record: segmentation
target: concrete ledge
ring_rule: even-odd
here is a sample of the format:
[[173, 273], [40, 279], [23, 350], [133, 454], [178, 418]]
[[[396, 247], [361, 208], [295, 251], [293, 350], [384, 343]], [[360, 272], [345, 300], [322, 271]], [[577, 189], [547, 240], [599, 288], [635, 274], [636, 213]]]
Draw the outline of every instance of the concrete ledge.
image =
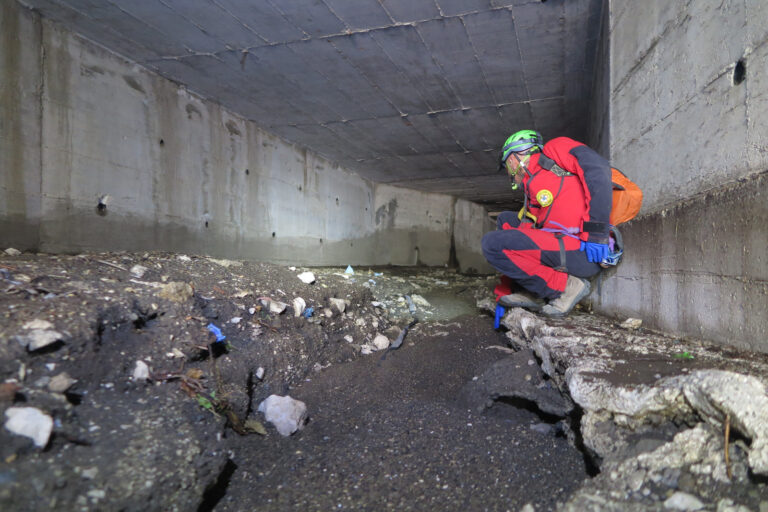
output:
[[[600, 474], [588, 482], [564, 505], [563, 510], [657, 510], [677, 493], [698, 500], [708, 509], [725, 507], [727, 500], [757, 510], [768, 497], [765, 484], [768, 466], [768, 355], [740, 352], [689, 340], [685, 341], [644, 329], [625, 329], [600, 316], [578, 313], [564, 319], [549, 319], [515, 308], [508, 311], [500, 323], [509, 330], [507, 335], [514, 348], [534, 350], [546, 375], [581, 409], [580, 421], [572, 425], [586, 452], [600, 469]], [[479, 306], [490, 311], [496, 306], [492, 301], [484, 301]]]

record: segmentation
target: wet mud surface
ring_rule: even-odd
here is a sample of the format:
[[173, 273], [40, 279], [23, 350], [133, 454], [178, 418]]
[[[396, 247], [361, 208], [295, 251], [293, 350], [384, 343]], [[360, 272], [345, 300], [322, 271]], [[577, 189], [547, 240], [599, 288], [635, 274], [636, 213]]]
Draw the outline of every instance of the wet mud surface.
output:
[[[494, 280], [437, 269], [357, 269], [352, 276], [339, 269], [308, 269], [159, 253], [107, 253], [66, 256], [24, 254], [0, 256], [0, 417], [5, 423], [11, 410], [34, 407], [52, 422], [51, 434], [39, 447], [29, 438], [0, 428], [0, 508], [6, 510], [291, 510], [295, 509], [412, 510], [514, 510], [531, 501], [538, 510], [553, 510], [588, 477], [584, 458], [552, 424], [560, 419], [542, 416], [529, 404], [461, 392], [464, 387], [510, 353], [497, 349], [508, 342], [474, 304], [489, 293]], [[307, 404], [310, 421], [292, 437], [281, 437], [256, 408], [270, 394], [289, 395]], [[398, 350], [385, 353], [371, 348], [378, 334], [393, 340], [415, 315], [419, 320]], [[301, 297], [314, 314], [296, 315], [295, 298]], [[297, 276], [307, 269], [316, 274], [316, 282], [306, 285]], [[208, 326], [217, 327], [226, 339], [218, 342]], [[141, 378], [140, 365], [146, 365], [148, 379]]]

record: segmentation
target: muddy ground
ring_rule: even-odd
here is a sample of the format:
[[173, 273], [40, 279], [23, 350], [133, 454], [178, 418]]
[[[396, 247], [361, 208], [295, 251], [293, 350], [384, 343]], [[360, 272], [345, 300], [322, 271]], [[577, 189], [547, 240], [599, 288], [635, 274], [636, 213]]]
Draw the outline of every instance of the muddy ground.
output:
[[[463, 392], [495, 363], [509, 357], [507, 339], [493, 328], [493, 319], [475, 307], [479, 298], [490, 296], [494, 278], [463, 276], [447, 269], [357, 268], [349, 275], [344, 268], [307, 269], [164, 253], [97, 253], [76, 255], [2, 254], [0, 264], [0, 416], [5, 423], [9, 410], [32, 406], [52, 421], [52, 433], [39, 447], [29, 438], [0, 428], [0, 510], [389, 510], [518, 510], [529, 502], [538, 510], [553, 510], [578, 488], [591, 470], [565, 420], [542, 412], [526, 400], [504, 400]], [[307, 404], [309, 417], [303, 429], [289, 437], [281, 436], [256, 408], [270, 394], [289, 395]], [[376, 351], [370, 348], [378, 333], [392, 340], [415, 318], [419, 318], [398, 350]], [[515, 369], [549, 390], [533, 357], [518, 352]], [[312, 315], [295, 315], [297, 296], [313, 309]], [[310, 285], [297, 276], [310, 269], [317, 279]], [[226, 339], [218, 342], [208, 326], [217, 326]], [[137, 371], [145, 363], [150, 373], [147, 381]]]

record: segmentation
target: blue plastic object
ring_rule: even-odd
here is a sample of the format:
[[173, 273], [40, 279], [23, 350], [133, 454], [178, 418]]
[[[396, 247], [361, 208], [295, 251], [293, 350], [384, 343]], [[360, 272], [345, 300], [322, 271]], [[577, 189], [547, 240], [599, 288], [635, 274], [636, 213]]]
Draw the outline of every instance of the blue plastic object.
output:
[[345, 271], [345, 274], [354, 274], [354, 271], [351, 265], [348, 265], [348, 266]]
[[500, 322], [505, 313], [505, 308], [498, 304], [496, 306], [494, 324], [494, 328], [497, 329], [500, 327]]
[[306, 318], [310, 318], [313, 314], [314, 310], [313, 307], [308, 307], [304, 310], [303, 315]]
[[225, 340], [226, 336], [222, 334], [221, 330], [215, 325], [213, 323], [209, 323], [207, 327], [209, 331], [215, 335], [216, 337], [216, 342], [220, 342]]
[[610, 255], [610, 249], [608, 244], [602, 244], [590, 242], [581, 242], [580, 251], [588, 253], [587, 254], [588, 261], [595, 263], [599, 263]]

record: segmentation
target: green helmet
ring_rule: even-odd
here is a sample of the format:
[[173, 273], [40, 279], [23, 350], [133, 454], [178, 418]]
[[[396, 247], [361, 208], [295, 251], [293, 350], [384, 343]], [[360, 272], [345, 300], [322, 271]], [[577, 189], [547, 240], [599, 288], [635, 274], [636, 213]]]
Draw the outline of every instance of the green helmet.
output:
[[502, 149], [502, 157], [501, 161], [504, 163], [512, 152], [520, 152], [528, 150], [534, 147], [537, 147], [539, 151], [543, 149], [543, 139], [540, 133], [534, 130], [525, 129], [515, 132], [506, 140]]

